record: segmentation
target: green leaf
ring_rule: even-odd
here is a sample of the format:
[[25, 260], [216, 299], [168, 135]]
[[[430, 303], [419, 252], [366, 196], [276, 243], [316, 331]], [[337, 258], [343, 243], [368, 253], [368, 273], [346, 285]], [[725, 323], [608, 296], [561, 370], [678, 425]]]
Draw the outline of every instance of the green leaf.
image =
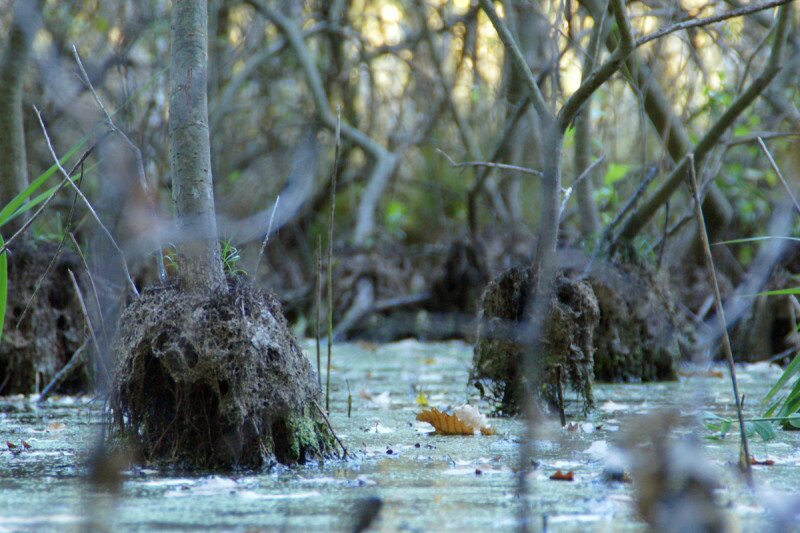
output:
[[621, 164], [611, 163], [608, 167], [603, 181], [605, 185], [610, 185], [620, 180], [626, 176], [629, 169], [629, 165]]
[[786, 368], [781, 376], [776, 383], [765, 396], [764, 401], [769, 401], [785, 384], [790, 378], [800, 370], [800, 351], [798, 353], [790, 364]]
[[731, 419], [722, 417], [710, 412], [704, 412], [702, 416], [703, 424], [707, 429], [718, 433], [717, 437], [720, 438], [724, 437], [729, 431], [733, 422]]
[[753, 421], [751, 422], [746, 422], [745, 426], [747, 434], [750, 435], [754, 433], [759, 435], [765, 442], [776, 438], [776, 433], [772, 423], [764, 421]]
[[[36, 196], [27, 202], [11, 215], [6, 222], [12, 220], [18, 216], [32, 209], [49, 198], [58, 188], [60, 184], [49, 188]], [[95, 163], [84, 170], [84, 177], [90, 173], [99, 164]], [[78, 179], [79, 175], [73, 175], [71, 179], [74, 183]]]
[[800, 287], [793, 287], [795, 288], [790, 288], [774, 290], [757, 293], [752, 296], [768, 296], [791, 295], [795, 295], [800, 294]]
[[[13, 217], [25, 202], [27, 198], [46, 182], [59, 168], [54, 164], [37, 178], [23, 191], [8, 203], [0, 212], [0, 227], [7, 222]], [[88, 138], [84, 138], [75, 145], [61, 158], [60, 163], [63, 165], [85, 144]]]

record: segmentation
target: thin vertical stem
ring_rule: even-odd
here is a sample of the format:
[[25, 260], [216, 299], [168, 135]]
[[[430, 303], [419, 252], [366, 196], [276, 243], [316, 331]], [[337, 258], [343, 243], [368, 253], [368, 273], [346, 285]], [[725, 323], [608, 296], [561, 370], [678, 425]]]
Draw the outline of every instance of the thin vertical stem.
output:
[[695, 216], [699, 226], [699, 232], [704, 252], [705, 260], [711, 282], [716, 310], [722, 334], [723, 348], [725, 353], [731, 380], [735, 404], [739, 425], [743, 457], [740, 457], [740, 467], [745, 474], [746, 481], [749, 487], [753, 487], [753, 480], [748, 443], [736, 376], [732, 350], [729, 337], [716, 274], [707, 234], [697, 183], [694, 154], [690, 153], [688, 157], [690, 168], [690, 188], [694, 200]]
[[321, 301], [322, 289], [321, 285], [322, 271], [322, 244], [321, 235], [318, 235], [318, 240], [317, 244], [316, 257], [317, 261], [316, 266], [316, 327], [315, 331], [316, 337], [316, 348], [317, 370], [318, 382], [320, 389], [322, 387], [321, 372], [321, 348], [320, 344], [321, 312]]
[[333, 232], [335, 205], [335, 198], [338, 172], [340, 145], [340, 135], [341, 117], [340, 110], [337, 110], [337, 126], [336, 130], [333, 172], [331, 183], [330, 204], [328, 227], [327, 276], [328, 332], [328, 354], [326, 378], [326, 411], [330, 413], [330, 376], [331, 368], [333, 332], [332, 273], [332, 262]]

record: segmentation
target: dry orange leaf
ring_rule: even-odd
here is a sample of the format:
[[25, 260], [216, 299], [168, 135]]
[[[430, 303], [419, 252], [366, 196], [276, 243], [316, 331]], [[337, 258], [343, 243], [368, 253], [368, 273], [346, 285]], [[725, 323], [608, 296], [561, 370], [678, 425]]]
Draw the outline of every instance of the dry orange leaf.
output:
[[561, 470], [557, 470], [555, 474], [551, 475], [549, 478], [550, 480], [563, 481], [574, 481], [574, 474], [572, 470], [571, 470], [563, 474]]
[[423, 411], [417, 415], [416, 420], [429, 423], [434, 427], [437, 433], [447, 435], [473, 435], [479, 432], [484, 435], [490, 435], [494, 434], [494, 430], [486, 423], [484, 416], [471, 406], [465, 405], [458, 409], [453, 415], [442, 412], [435, 408], [428, 409]]
[[59, 422], [54, 422], [50, 424], [49, 423], [48, 428], [49, 430], [58, 431], [65, 429], [66, 426], [63, 423]]
[[750, 465], [757, 466], [771, 466], [775, 464], [774, 460], [768, 459], [762, 461], [758, 460], [753, 456], [751, 456], [750, 459]]

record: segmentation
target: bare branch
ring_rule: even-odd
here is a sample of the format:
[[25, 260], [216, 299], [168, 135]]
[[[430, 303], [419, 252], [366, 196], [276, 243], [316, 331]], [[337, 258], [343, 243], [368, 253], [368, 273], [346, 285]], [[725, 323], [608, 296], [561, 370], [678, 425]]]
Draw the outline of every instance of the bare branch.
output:
[[100, 219], [93, 207], [81, 190], [75, 184], [70, 178], [69, 174], [62, 166], [52, 144], [43, 121], [40, 111], [34, 105], [34, 109], [46, 140], [50, 152], [59, 170], [65, 178], [63, 182], [69, 184], [84, 203], [88, 210], [120, 256], [122, 266], [127, 280], [133, 293], [138, 297], [139, 293], [132, 279], [127, 266], [127, 261], [123, 252], [116, 242], [112, 235]]
[[484, 167], [514, 171], [538, 177], [542, 177], [542, 172], [534, 169], [514, 165], [498, 163], [473, 161], [459, 163], [455, 161], [446, 153], [438, 147], [436, 150], [446, 158], [449, 162], [449, 166], [453, 168], [474, 167]]
[[[74, 57], [78, 65], [84, 81], [90, 90], [98, 106], [105, 116], [107, 127], [113, 132], [120, 136], [133, 152], [136, 159], [138, 176], [143, 192], [148, 199], [153, 216], [157, 214], [147, 181], [144, 169], [143, 158], [141, 151], [130, 139], [124, 132], [117, 127], [96, 92], [84, 67], [75, 44], [72, 47]], [[156, 258], [159, 278], [162, 283], [166, 280], [166, 273], [162, 253], [162, 244], [157, 238], [157, 233], [156, 238], [155, 245], [157, 249]]]
[[564, 132], [578, 113], [583, 105], [594, 92], [617, 72], [625, 60], [635, 49], [635, 44], [629, 20], [626, 13], [624, 0], [611, 0], [612, 8], [620, 34], [620, 40], [616, 48], [608, 58], [587, 77], [583, 81], [576, 91], [569, 97], [560, 110], [557, 117], [559, 128]]
[[794, 0], [773, 0], [760, 4], [747, 6], [724, 13], [708, 17], [680, 22], [668, 26], [639, 38], [634, 42], [637, 48], [647, 43], [673, 33], [684, 30], [708, 25], [733, 18], [745, 16], [754, 13], [766, 10], [792, 2]]
[[497, 33], [505, 48], [506, 52], [510, 54], [513, 65], [518, 70], [526, 84], [532, 103], [535, 109], [540, 116], [542, 120], [553, 120], [553, 115], [549, 110], [543, 95], [539, 89], [536, 79], [529, 67], [519, 47], [507, 26], [499, 16], [494, 7], [492, 0], [478, 0], [481, 6], [491, 21]]
[[773, 170], [780, 180], [791, 199], [798, 214], [800, 214], [800, 206], [796, 197], [789, 186], [787, 181], [780, 170], [762, 138], [758, 137], [758, 141], [759, 147], [766, 156]]
[[[767, 65], [764, 70], [715, 122], [707, 131], [694, 150], [695, 163], [699, 166], [704, 158], [735, 121], [769, 85], [779, 71], [779, 64], [786, 36], [789, 14], [788, 5], [783, 5], [778, 9], [775, 37]], [[682, 157], [658, 189], [626, 221], [615, 240], [631, 238], [638, 233], [684, 180], [687, 172], [687, 157]]]

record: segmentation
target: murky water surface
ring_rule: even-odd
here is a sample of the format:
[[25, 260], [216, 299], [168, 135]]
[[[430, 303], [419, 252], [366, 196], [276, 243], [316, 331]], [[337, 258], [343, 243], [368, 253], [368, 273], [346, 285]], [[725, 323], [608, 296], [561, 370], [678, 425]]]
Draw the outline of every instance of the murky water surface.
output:
[[[459, 437], [430, 435], [431, 426], [415, 421], [420, 391], [431, 405], [441, 409], [458, 406], [468, 400], [485, 410], [465, 387], [472, 349], [464, 343], [427, 344], [405, 341], [384, 346], [338, 345], [334, 350], [331, 399], [332, 423], [355, 459], [255, 475], [221, 476], [174, 474], [145, 470], [127, 471], [120, 495], [97, 494], [87, 488], [85, 461], [100, 432], [98, 406], [88, 398], [57, 398], [40, 407], [27, 397], [0, 400], [0, 438], [22, 448], [23, 439], [31, 448], [14, 454], [4, 446], [0, 456], [0, 531], [71, 531], [103, 528], [109, 531], [157, 530], [162, 531], [213, 530], [237, 531], [292, 530], [352, 530], [352, 515], [365, 499], [377, 495], [384, 503], [374, 528], [381, 531], [484, 530], [512, 530], [518, 523], [521, 503], [515, 495], [518, 442], [524, 428], [518, 420], [492, 420], [496, 435]], [[539, 465], [530, 478], [530, 516], [538, 529], [546, 522], [548, 531], [617, 531], [645, 529], [634, 512], [631, 484], [606, 484], [599, 479], [604, 466], [619, 456], [617, 445], [631, 422], [664, 407], [679, 408], [684, 415], [706, 410], [730, 416], [732, 397], [728, 380], [695, 374], [676, 383], [596, 386], [598, 408], [589, 420], [576, 411], [577, 431], [563, 431], [556, 420], [545, 423], [535, 443], [535, 458]], [[723, 481], [717, 497], [727, 506], [731, 522], [744, 531], [771, 531], [770, 506], [800, 492], [800, 433], [778, 431], [778, 439], [765, 443], [755, 436], [750, 451], [759, 459], [774, 459], [774, 466], [755, 467], [756, 494], [746, 491], [734, 469], [739, 444], [734, 434], [719, 442], [705, 441], [706, 430], [693, 426], [683, 430], [700, 438], [709, 466]], [[740, 368], [740, 386], [746, 394], [751, 417], [757, 410], [757, 403], [780, 372], [763, 364]], [[574, 471], [574, 482], [551, 481], [549, 477], [557, 470]], [[348, 387], [352, 397], [352, 415], [347, 417]]]

